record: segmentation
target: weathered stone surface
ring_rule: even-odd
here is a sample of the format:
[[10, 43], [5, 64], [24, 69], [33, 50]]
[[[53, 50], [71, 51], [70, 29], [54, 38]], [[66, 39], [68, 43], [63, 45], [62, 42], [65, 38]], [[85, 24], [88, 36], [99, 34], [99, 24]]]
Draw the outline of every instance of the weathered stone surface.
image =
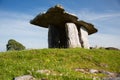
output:
[[96, 79], [96, 77], [93, 78], [93, 80], [116, 80], [120, 80], [120, 74], [119, 73], [115, 73], [103, 70], [92, 69], [84, 68], [76, 68], [75, 71], [80, 72], [87, 74], [91, 74], [89, 73], [94, 74], [100, 74], [98, 73], [106, 75], [106, 77], [103, 77], [99, 78], [99, 77]]
[[51, 25], [49, 26], [48, 37], [48, 47], [51, 48], [59, 48], [59, 43], [60, 45], [59, 38], [59, 34], [57, 28]]
[[79, 40], [78, 31], [76, 25], [73, 23], [66, 23], [65, 27], [66, 25], [66, 31], [68, 39], [67, 42], [68, 40], [68, 47], [70, 48], [81, 47], [80, 41]]
[[98, 31], [97, 30], [97, 29], [93, 27], [95, 26], [90, 23], [88, 23], [84, 21], [78, 20], [78, 17], [74, 15], [67, 12], [65, 12], [64, 8], [60, 5], [56, 5], [56, 6], [49, 8], [45, 13], [41, 13], [34, 18], [34, 19], [29, 22], [32, 24], [37, 25], [41, 27], [49, 28], [48, 35], [48, 44], [49, 48], [68, 48], [81, 47], [89, 49], [88, 35], [92, 34]]
[[49, 27], [48, 36], [48, 44], [49, 48], [67, 48], [67, 43], [66, 32], [64, 28], [62, 28], [50, 25]]
[[80, 41], [83, 48], [85, 48], [89, 49], [89, 43], [88, 38], [88, 34], [87, 30], [83, 27], [81, 25], [80, 29], [80, 33], [79, 31], [80, 35], [79, 34], [80, 38]]
[[48, 25], [53, 25], [57, 27], [65, 27], [65, 24], [69, 22], [76, 24], [78, 26], [84, 26], [87, 30], [89, 35], [94, 33], [97, 32], [97, 29], [93, 27], [95, 26], [91, 24], [84, 21], [79, 21], [77, 16], [74, 15], [66, 12], [65, 11], [62, 6], [58, 5], [57, 5], [49, 9], [48, 10], [48, 11], [44, 13], [41, 13], [34, 18], [34, 19], [30, 21], [31, 24], [38, 25], [38, 26], [47, 28], [50, 26]]
[[92, 73], [99, 73], [99, 70], [94, 69], [90, 69], [89, 72]]
[[109, 78], [104, 78], [100, 80], [120, 80], [120, 77], [107, 77]]
[[90, 23], [86, 22], [82, 20], [78, 20], [80, 21], [76, 21], [75, 23], [79, 29], [80, 26], [83, 26], [85, 29], [86, 27], [86, 29], [88, 33], [88, 35], [90, 35], [97, 32], [98, 31], [95, 27], [94, 29], [94, 25]]
[[20, 76], [13, 79], [15, 80], [35, 80], [33, 76], [29, 75], [23, 75], [25, 76]]
[[24, 50], [25, 48], [25, 46], [24, 46], [20, 43], [13, 39], [10, 39], [8, 42], [8, 44], [6, 46], [7, 51], [16, 50]]
[[46, 13], [41, 13], [38, 15], [32, 20], [31, 19], [31, 24], [38, 25], [39, 26], [48, 28], [49, 25], [52, 24], [50, 25], [55, 25], [60, 27], [64, 27], [64, 24], [69, 21], [69, 22], [73, 22], [75, 19], [75, 22], [78, 18], [74, 15], [70, 14], [66, 12], [65, 11], [63, 8], [58, 5], [55, 6], [50, 8], [49, 7], [48, 11], [44, 12]]

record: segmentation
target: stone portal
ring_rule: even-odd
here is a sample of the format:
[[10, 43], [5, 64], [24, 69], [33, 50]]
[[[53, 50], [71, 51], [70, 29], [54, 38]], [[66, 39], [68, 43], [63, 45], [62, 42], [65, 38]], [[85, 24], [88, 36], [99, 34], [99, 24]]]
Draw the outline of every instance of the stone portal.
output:
[[30, 21], [30, 23], [41, 27], [47, 28], [49, 29], [48, 34], [48, 47], [51, 48], [71, 48], [80, 47], [89, 49], [89, 46], [88, 35], [92, 34], [98, 31], [96, 30], [98, 29], [94, 28], [94, 25], [81, 20], [78, 20], [78, 17], [72, 14], [65, 12], [65, 11], [62, 6], [58, 5], [55, 6], [50, 8], [49, 8], [47, 12], [45, 13], [41, 13], [34, 18], [34, 19]]

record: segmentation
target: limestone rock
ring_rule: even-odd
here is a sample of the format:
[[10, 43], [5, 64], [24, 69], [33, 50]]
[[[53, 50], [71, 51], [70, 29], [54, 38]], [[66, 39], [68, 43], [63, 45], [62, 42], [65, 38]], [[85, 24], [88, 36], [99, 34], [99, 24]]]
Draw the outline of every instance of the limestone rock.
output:
[[99, 70], [94, 69], [90, 69], [89, 72], [92, 73], [99, 73]]
[[107, 75], [105, 76], [107, 77], [100, 77], [102, 78], [98, 77], [93, 77], [93, 80], [120, 80], [120, 73], [116, 73], [103, 70], [92, 69], [84, 68], [76, 68], [75, 71], [87, 74], [91, 73], [94, 74], [100, 74], [98, 73], [103, 74]]
[[66, 23], [65, 27], [66, 25], [66, 31], [68, 39], [68, 47], [71, 48], [81, 47], [80, 41], [79, 40], [78, 31], [76, 25], [73, 23]]
[[14, 50], [24, 50], [25, 48], [22, 44], [13, 39], [10, 39], [8, 42], [7, 46], [6, 44], [7, 51]]
[[48, 36], [48, 47], [51, 48], [59, 48], [60, 41], [59, 43], [60, 40], [59, 37], [59, 33], [57, 29], [58, 28], [54, 28], [56, 27], [50, 25], [49, 27]]
[[49, 26], [48, 37], [48, 44], [49, 48], [67, 48], [67, 41], [66, 36], [66, 32], [64, 28], [57, 27], [52, 25]]
[[80, 39], [82, 47], [85, 48], [89, 49], [89, 43], [88, 38], [88, 34], [87, 30], [83, 27], [81, 25], [80, 29], [80, 33], [79, 31], [80, 35]]
[[23, 76], [15, 77], [14, 80], [35, 80], [33, 76], [29, 75], [25, 75]]
[[109, 77], [108, 78], [104, 78], [101, 80], [120, 80], [120, 77]]

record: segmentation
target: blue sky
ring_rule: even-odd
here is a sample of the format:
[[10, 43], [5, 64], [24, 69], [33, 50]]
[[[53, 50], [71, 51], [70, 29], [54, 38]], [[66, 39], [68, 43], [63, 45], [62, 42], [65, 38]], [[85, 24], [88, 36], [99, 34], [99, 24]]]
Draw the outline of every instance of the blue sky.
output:
[[95, 25], [95, 26], [99, 31], [96, 33], [89, 36], [90, 45], [92, 46], [105, 47], [111, 46], [115, 47], [120, 48], [120, 5], [120, 0], [0, 0], [0, 51], [5, 51], [6, 49], [6, 45], [9, 39], [14, 39], [26, 46], [27, 49], [46, 48], [47, 48], [47, 35], [48, 29], [39, 27], [29, 24], [29, 21], [35, 17], [35, 16], [41, 12], [43, 12], [47, 11], [47, 9], [57, 4], [61, 4], [67, 12], [69, 12], [78, 16], [79, 19], [82, 20], [89, 22]]

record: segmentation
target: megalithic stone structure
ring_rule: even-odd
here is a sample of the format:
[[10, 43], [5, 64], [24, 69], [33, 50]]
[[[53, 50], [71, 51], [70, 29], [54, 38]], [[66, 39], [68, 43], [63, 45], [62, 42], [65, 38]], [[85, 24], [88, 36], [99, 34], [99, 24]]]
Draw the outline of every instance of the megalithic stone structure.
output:
[[51, 48], [71, 48], [80, 47], [89, 49], [89, 44], [88, 35], [90, 35], [98, 31], [97, 30], [91, 23], [84, 22], [86, 21], [78, 20], [78, 17], [72, 14], [65, 12], [64, 8], [60, 5], [56, 5], [56, 6], [49, 8], [47, 12], [38, 14], [34, 19], [30, 21], [30, 23], [41, 27], [47, 28], [49, 29], [48, 32], [48, 47]]

